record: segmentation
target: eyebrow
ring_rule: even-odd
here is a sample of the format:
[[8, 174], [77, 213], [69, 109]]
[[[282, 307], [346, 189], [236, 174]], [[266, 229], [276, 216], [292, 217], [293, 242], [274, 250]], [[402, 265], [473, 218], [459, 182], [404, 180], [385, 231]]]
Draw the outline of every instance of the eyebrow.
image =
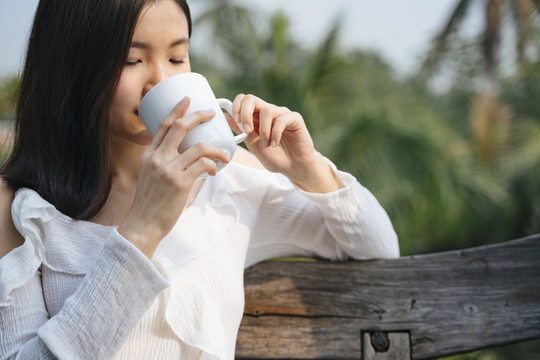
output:
[[[170, 48], [181, 45], [189, 43], [189, 39], [185, 37], [172, 41], [168, 48]], [[138, 41], [133, 41], [130, 46], [132, 48], [146, 49], [149, 47], [146, 43]]]

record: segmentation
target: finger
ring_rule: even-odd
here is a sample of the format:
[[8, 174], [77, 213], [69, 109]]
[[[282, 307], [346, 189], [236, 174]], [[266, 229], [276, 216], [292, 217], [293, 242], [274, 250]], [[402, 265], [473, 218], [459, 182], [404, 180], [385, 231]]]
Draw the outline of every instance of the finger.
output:
[[183, 162], [183, 169], [187, 168], [191, 164], [196, 161], [200, 158], [204, 157], [217, 160], [224, 163], [229, 163], [230, 159], [228, 154], [218, 147], [203, 143], [199, 143], [189, 148], [183, 152], [181, 158]]
[[156, 150], [160, 145], [168, 132], [170, 127], [177, 118], [182, 118], [185, 113], [189, 107], [190, 103], [190, 98], [186, 96], [178, 103], [177, 103], [173, 109], [166, 118], [162, 120], [150, 146], [150, 150]]
[[216, 175], [217, 171], [217, 164], [212, 160], [208, 158], [202, 158], [198, 159], [187, 167], [185, 170], [185, 174], [190, 178], [195, 179], [201, 176], [205, 172], [212, 176]]
[[179, 146], [181, 142], [184, 138], [187, 132], [202, 123], [210, 121], [216, 115], [214, 110], [210, 109], [211, 110], [203, 110], [195, 112], [191, 114], [175, 120], [169, 128], [169, 130], [166, 134], [159, 149], [176, 154]]
[[230, 157], [218, 147], [212, 146], [203, 143], [199, 143], [184, 152], [181, 157], [176, 160], [178, 168], [179, 170], [188, 172], [188, 176], [195, 175], [196, 177], [200, 176], [203, 172], [207, 172], [208, 174], [215, 175], [217, 171], [217, 162], [226, 163], [230, 162]]
[[246, 95], [241, 93], [236, 96], [233, 102], [232, 111], [233, 118], [236, 124], [240, 122], [240, 113], [242, 101]]
[[241, 133], [242, 132], [240, 128], [239, 128], [237, 124], [232, 117], [228, 113], [224, 113], [226, 119], [230, 128], [237, 134]]
[[247, 95], [241, 100], [240, 116], [240, 120], [246, 133], [250, 134], [249, 133], [254, 130], [254, 123], [253, 119], [256, 108], [262, 108], [264, 102], [260, 99], [252, 95]]
[[262, 143], [264, 147], [268, 147], [270, 143], [270, 140], [274, 118], [273, 113], [271, 109], [267, 107], [260, 109], [259, 114], [259, 135]]
[[279, 145], [283, 134], [287, 127], [291, 127], [295, 124], [302, 121], [301, 115], [295, 112], [290, 112], [278, 117], [274, 121], [271, 134], [271, 141], [270, 146], [275, 147]]

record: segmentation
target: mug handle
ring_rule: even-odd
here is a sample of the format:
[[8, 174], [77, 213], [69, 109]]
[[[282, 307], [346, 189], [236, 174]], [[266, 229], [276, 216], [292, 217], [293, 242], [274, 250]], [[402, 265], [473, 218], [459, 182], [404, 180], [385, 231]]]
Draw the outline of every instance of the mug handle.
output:
[[[223, 98], [218, 98], [217, 101], [220, 107], [224, 109], [232, 116], [232, 103], [230, 100]], [[238, 126], [242, 132], [242, 133], [234, 137], [236, 144], [238, 144], [245, 140], [248, 136], [247, 132], [246, 134], [241, 123], [237, 123], [237, 127]]]

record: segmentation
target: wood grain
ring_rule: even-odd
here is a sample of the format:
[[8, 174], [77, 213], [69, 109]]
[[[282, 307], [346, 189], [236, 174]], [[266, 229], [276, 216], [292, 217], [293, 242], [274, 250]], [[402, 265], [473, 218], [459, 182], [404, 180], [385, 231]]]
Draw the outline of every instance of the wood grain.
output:
[[245, 276], [246, 306], [237, 343], [237, 358], [294, 359], [361, 359], [361, 332], [377, 330], [410, 333], [412, 359], [431, 358], [540, 337], [540, 234], [502, 244], [456, 251], [386, 260], [338, 263], [328, 262], [270, 262], [259, 264], [247, 270]]

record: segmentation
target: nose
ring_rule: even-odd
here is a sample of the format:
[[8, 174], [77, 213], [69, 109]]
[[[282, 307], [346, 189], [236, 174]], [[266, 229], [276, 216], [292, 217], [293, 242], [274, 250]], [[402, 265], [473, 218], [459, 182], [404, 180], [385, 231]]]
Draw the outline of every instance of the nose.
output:
[[168, 77], [168, 74], [164, 65], [159, 64], [155, 64], [155, 65], [149, 68], [148, 71], [147, 79], [143, 88], [143, 96], [158, 83]]

